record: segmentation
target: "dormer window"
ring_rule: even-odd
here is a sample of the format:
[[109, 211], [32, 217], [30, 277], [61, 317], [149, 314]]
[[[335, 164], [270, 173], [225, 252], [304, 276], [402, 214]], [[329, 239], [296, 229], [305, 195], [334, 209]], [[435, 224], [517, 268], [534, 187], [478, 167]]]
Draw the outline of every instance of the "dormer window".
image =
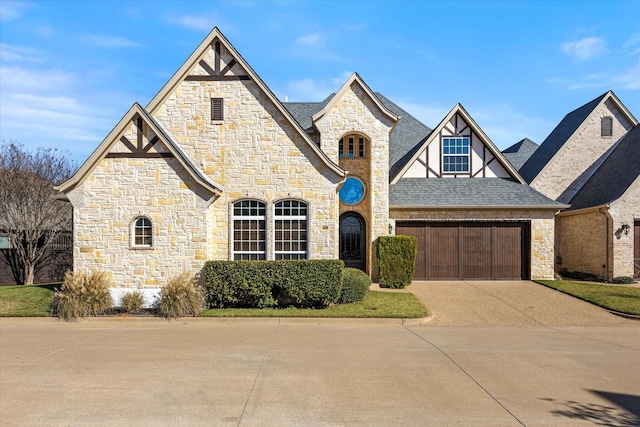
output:
[[613, 121], [612, 117], [603, 117], [601, 120], [601, 136], [604, 137], [611, 137], [613, 134]]
[[340, 139], [339, 144], [339, 158], [341, 159], [345, 158], [348, 159], [357, 158], [361, 158], [365, 157], [365, 152], [366, 138], [360, 135], [356, 134], [352, 134], [344, 137]]
[[443, 171], [445, 173], [464, 173], [469, 172], [469, 155], [470, 141], [468, 137], [447, 137], [442, 139]]

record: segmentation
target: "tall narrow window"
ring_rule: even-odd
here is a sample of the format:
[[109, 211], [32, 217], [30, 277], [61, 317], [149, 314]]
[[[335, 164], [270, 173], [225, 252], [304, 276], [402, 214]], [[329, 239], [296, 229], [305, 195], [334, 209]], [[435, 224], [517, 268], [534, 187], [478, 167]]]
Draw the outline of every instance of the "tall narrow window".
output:
[[307, 259], [307, 241], [308, 237], [307, 228], [307, 204], [303, 202], [295, 200], [287, 200], [276, 203], [275, 208], [275, 260], [294, 260]]
[[613, 133], [613, 119], [610, 117], [603, 117], [601, 120], [601, 136], [604, 137], [611, 137]]
[[211, 101], [211, 120], [214, 121], [220, 121], [224, 119], [224, 117], [223, 98], [212, 98]]
[[449, 138], [443, 138], [442, 143], [443, 165], [443, 172], [448, 173], [465, 172], [469, 172], [469, 137], [451, 137]]
[[141, 217], [135, 220], [134, 227], [134, 238], [133, 245], [139, 247], [151, 247], [153, 242], [152, 231], [152, 224], [151, 220], [145, 217]]
[[361, 158], [365, 157], [367, 139], [360, 135], [356, 134], [352, 134], [344, 137], [339, 140], [339, 158], [341, 159], [345, 158], [349, 159], [356, 158]]
[[262, 260], [266, 259], [266, 227], [265, 204], [261, 202], [253, 200], [243, 200], [233, 204], [233, 260]]

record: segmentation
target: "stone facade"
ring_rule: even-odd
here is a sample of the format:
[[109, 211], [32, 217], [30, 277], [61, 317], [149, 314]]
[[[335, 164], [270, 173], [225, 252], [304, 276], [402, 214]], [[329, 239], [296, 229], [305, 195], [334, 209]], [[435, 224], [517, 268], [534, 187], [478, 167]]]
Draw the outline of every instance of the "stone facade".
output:
[[[633, 126], [609, 99], [593, 111], [587, 119], [566, 142], [549, 162], [532, 181], [530, 185], [548, 197], [563, 203], [567, 203], [587, 181], [604, 159], [603, 155], [619, 141]], [[611, 137], [601, 137], [601, 122], [603, 117], [613, 117], [613, 133]]]
[[[237, 200], [248, 199], [258, 200], [267, 204], [267, 225], [275, 203], [286, 198], [307, 202], [310, 208], [308, 227], [312, 234], [308, 251], [310, 259], [336, 259], [338, 232], [337, 225], [338, 210], [337, 187], [343, 179], [328, 168], [255, 82], [243, 80], [226, 81], [182, 81], [151, 114], [174, 136], [191, 159], [215, 182], [225, 190], [208, 212], [207, 221], [210, 225], [207, 234], [209, 259], [229, 259], [231, 252], [231, 207]], [[210, 98], [222, 98], [224, 102], [224, 121], [211, 121]], [[229, 51], [221, 47], [222, 68], [233, 60]], [[212, 47], [200, 59], [212, 64], [215, 57]], [[236, 75], [245, 75], [246, 71], [236, 65], [230, 69]], [[267, 242], [273, 242], [273, 227], [267, 226]], [[267, 248], [267, 259], [273, 259], [273, 248], [271, 244]], [[196, 74], [203, 72], [196, 64], [189, 73]]]
[[[576, 211], [567, 211], [558, 215], [556, 229], [556, 271], [568, 270], [593, 274], [599, 279], [609, 281], [615, 277], [622, 276], [634, 276], [634, 222], [640, 218], [640, 178], [636, 180], [623, 196], [608, 207], [604, 206]], [[627, 234], [621, 227], [625, 224], [630, 226]]]
[[477, 222], [488, 221], [530, 222], [530, 273], [532, 279], [554, 279], [554, 254], [553, 247], [555, 227], [553, 211], [545, 210], [476, 210], [472, 211], [462, 210], [394, 210], [389, 213], [395, 226], [395, 221], [462, 221]]
[[[320, 146], [333, 161], [337, 163], [352, 176], [361, 180], [365, 186], [365, 198], [357, 205], [347, 205], [341, 202], [339, 209], [341, 215], [351, 210], [362, 215], [367, 225], [366, 269], [369, 274], [377, 278], [374, 249], [374, 243], [378, 237], [388, 235], [389, 211], [388, 197], [389, 187], [389, 135], [395, 122], [385, 115], [366, 92], [358, 81], [354, 81], [336, 96], [343, 95], [338, 99], [333, 101], [329, 110], [313, 123], [320, 133]], [[338, 158], [338, 143], [342, 137], [355, 132], [366, 137], [365, 158]]]

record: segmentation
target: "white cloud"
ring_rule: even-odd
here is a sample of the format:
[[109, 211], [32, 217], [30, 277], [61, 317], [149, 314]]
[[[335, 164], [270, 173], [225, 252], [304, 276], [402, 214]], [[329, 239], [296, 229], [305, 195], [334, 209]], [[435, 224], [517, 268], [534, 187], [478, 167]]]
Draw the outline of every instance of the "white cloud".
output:
[[637, 33], [633, 35], [623, 44], [623, 49], [628, 53], [632, 55], [639, 54], [640, 54], [640, 33]]
[[284, 83], [284, 85], [274, 90], [280, 100], [287, 98], [289, 102], [318, 102], [323, 100], [328, 96], [337, 91], [353, 73], [345, 71], [335, 77], [327, 79], [316, 79], [308, 78], [289, 81]]
[[313, 34], [308, 34], [303, 36], [296, 39], [296, 43], [303, 46], [316, 46], [322, 44], [323, 44], [321, 38], [320, 34], [316, 33], [311, 33]]
[[561, 78], [551, 78], [546, 81], [551, 83], [564, 85], [568, 90], [577, 90], [589, 88], [617, 89], [634, 90], [640, 90], [640, 61], [624, 70], [617, 72], [601, 72], [591, 73], [575, 79]]
[[118, 36], [100, 35], [86, 35], [80, 38], [87, 43], [98, 47], [110, 49], [129, 48], [136, 48], [147, 47], [135, 41], [127, 38]]
[[562, 44], [561, 49], [563, 53], [572, 58], [580, 60], [586, 60], [598, 58], [608, 53], [608, 49], [606, 41], [600, 37], [588, 37], [577, 41], [570, 41]]
[[22, 46], [17, 46], [0, 43], [0, 57], [3, 62], [43, 62], [40, 56], [41, 54], [38, 50], [30, 47]]
[[12, 1], [4, 0], [0, 2], [0, 22], [4, 22], [17, 19], [21, 17], [23, 11], [31, 7], [33, 5], [29, 2], [19, 1]]

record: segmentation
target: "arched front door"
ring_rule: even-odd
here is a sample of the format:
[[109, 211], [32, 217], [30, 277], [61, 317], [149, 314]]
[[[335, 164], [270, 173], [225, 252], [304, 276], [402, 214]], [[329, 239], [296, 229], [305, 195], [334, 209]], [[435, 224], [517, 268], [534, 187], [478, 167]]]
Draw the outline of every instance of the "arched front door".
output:
[[357, 268], [363, 271], [366, 271], [366, 229], [365, 222], [362, 216], [355, 212], [347, 212], [340, 216], [340, 222], [339, 226], [340, 236], [340, 259], [344, 261], [346, 267], [353, 268]]

